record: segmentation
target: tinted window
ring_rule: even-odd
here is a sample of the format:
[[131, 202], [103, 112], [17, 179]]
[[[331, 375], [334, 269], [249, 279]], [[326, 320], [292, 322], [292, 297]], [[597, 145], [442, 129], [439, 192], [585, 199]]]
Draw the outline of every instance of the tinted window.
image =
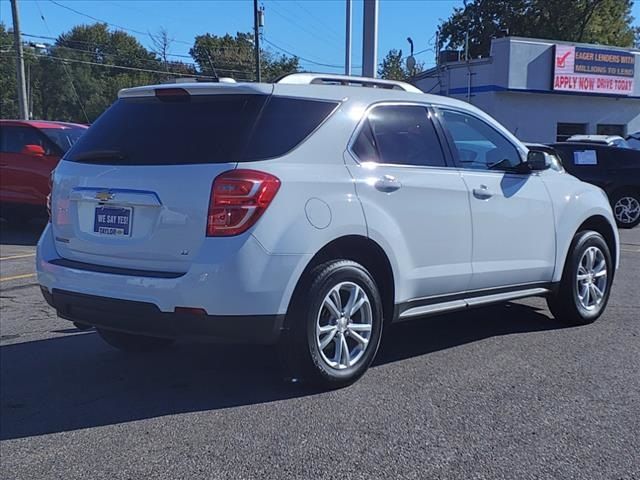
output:
[[47, 151], [49, 147], [44, 137], [35, 129], [31, 127], [7, 126], [3, 126], [1, 129], [2, 141], [0, 142], [3, 152], [14, 153], [20, 153], [26, 145], [38, 145], [43, 147]]
[[436, 131], [426, 108], [417, 106], [382, 106], [374, 109], [369, 115], [353, 147], [354, 153], [363, 161], [377, 161], [390, 164], [425, 166], [446, 166], [440, 143]]
[[142, 165], [221, 163], [263, 159], [282, 155], [300, 143], [329, 114], [336, 104], [258, 95], [196, 95], [184, 97], [166, 97], [162, 100], [155, 97], [120, 99], [101, 116], [68, 153], [67, 158], [76, 161], [89, 161], [95, 163]]
[[243, 159], [247, 161], [256, 160], [281, 156], [294, 148], [310, 135], [336, 107], [336, 102], [329, 102], [279, 97], [271, 97], [261, 115]]
[[521, 163], [521, 157], [516, 147], [495, 129], [483, 121], [467, 114], [447, 110], [443, 110], [442, 117], [448, 130], [451, 135], [457, 154], [458, 161], [461, 167], [477, 169], [506, 169], [514, 167]]
[[379, 162], [378, 154], [372, 132], [370, 123], [368, 119], [366, 119], [360, 132], [352, 148], [357, 157], [363, 162]]
[[80, 127], [64, 127], [62, 128], [43, 128], [41, 130], [64, 154], [79, 138], [87, 129]]

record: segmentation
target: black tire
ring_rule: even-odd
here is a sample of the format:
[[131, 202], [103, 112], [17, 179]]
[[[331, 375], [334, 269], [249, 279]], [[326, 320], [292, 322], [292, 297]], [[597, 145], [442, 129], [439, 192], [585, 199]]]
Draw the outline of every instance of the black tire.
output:
[[[330, 389], [348, 386], [360, 378], [369, 367], [375, 356], [380, 343], [383, 327], [383, 312], [382, 301], [376, 283], [368, 271], [361, 264], [348, 260], [334, 260], [318, 266], [303, 278], [294, 295], [287, 320], [289, 327], [288, 334], [283, 337], [279, 346], [283, 366], [289, 377], [311, 382]], [[333, 288], [345, 288], [344, 300], [348, 300], [348, 290], [357, 291], [353, 285], [359, 287], [366, 297], [368, 301], [351, 319], [329, 319], [326, 315], [325, 298]], [[343, 336], [349, 353], [357, 353], [353, 357], [355, 363], [349, 367], [346, 358], [343, 364], [336, 367], [329, 364], [328, 353], [333, 348], [333, 359], [339, 357], [339, 364], [343, 358], [337, 352]], [[317, 327], [325, 318], [328, 326], [335, 324], [337, 332], [327, 346], [321, 349], [319, 344], [321, 340], [317, 333]], [[364, 348], [357, 340], [354, 332], [349, 329], [349, 325], [356, 330], [360, 328], [371, 328], [367, 333], [361, 331], [361, 340], [369, 334], [368, 342]], [[370, 327], [353, 327], [366, 319], [370, 319]], [[346, 305], [340, 308], [346, 312]]]
[[[609, 248], [602, 235], [595, 231], [588, 230], [579, 232], [575, 235], [566, 260], [561, 281], [557, 292], [546, 298], [549, 308], [556, 319], [572, 325], [584, 325], [592, 323], [603, 313], [608, 301], [613, 280], [614, 268]], [[592, 247], [601, 252], [605, 263], [606, 273], [606, 283], [603, 289], [602, 297], [598, 303], [589, 308], [585, 307], [581, 301], [579, 294], [578, 279], [578, 271], [586, 251]], [[597, 277], [592, 277], [587, 282], [598, 282]], [[587, 285], [587, 289], [591, 288]]]
[[629, 189], [624, 189], [614, 192], [611, 198], [611, 205], [617, 225], [621, 228], [632, 228], [640, 224], [640, 191]]
[[127, 352], [146, 352], [162, 350], [168, 347], [174, 343], [173, 339], [162, 338], [131, 334], [98, 328], [97, 331], [104, 341], [115, 348]]

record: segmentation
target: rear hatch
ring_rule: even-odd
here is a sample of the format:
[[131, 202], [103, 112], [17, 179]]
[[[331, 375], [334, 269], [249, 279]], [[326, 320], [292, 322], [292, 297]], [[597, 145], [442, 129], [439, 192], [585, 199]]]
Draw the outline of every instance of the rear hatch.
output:
[[78, 141], [55, 170], [52, 198], [52, 226], [58, 253], [64, 259], [109, 267], [168, 272], [186, 272], [205, 241], [217, 241], [207, 237], [207, 222], [213, 181], [220, 173], [235, 169], [239, 162], [279, 157], [293, 148], [311, 133], [335, 107], [337, 103], [271, 96], [273, 86], [257, 84], [191, 84], [176, 86], [143, 87], [122, 91], [119, 100], [106, 111]]
[[62, 258], [86, 263], [125, 268], [177, 272], [185, 272], [204, 241], [212, 182], [219, 173], [235, 168], [255, 121], [271, 90], [269, 86], [243, 87], [239, 85], [199, 88], [191, 92], [186, 88], [132, 89], [121, 94], [121, 98], [104, 113], [68, 153], [55, 171], [52, 204], [52, 224], [57, 250]]

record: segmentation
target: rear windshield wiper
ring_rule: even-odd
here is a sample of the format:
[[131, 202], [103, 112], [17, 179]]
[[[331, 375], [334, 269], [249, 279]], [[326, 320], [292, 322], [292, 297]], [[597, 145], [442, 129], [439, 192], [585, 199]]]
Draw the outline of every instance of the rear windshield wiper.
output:
[[125, 154], [120, 151], [116, 150], [94, 150], [92, 151], [82, 152], [73, 156], [71, 159], [73, 161], [91, 161], [93, 160], [98, 161], [110, 159], [124, 160], [126, 158]]

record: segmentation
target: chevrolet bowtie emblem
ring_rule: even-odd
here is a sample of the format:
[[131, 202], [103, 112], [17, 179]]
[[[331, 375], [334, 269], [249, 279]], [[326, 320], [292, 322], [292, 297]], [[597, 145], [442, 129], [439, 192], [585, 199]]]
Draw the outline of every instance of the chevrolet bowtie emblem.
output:
[[115, 194], [112, 193], [108, 191], [103, 191], [96, 193], [95, 198], [101, 202], [105, 202], [113, 199], [115, 195]]

